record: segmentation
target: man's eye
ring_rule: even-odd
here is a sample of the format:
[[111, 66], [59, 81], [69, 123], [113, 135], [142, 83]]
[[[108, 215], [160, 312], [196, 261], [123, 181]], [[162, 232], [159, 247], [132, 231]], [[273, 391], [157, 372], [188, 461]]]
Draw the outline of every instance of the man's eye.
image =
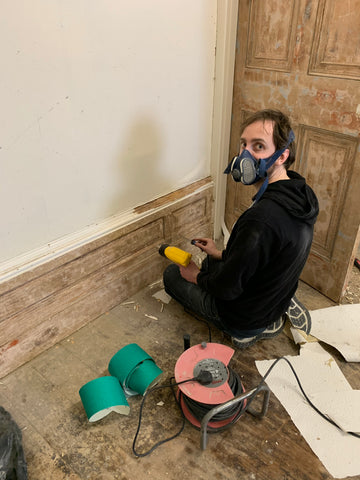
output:
[[257, 150], [261, 150], [265, 147], [261, 144], [257, 144], [256, 147]]

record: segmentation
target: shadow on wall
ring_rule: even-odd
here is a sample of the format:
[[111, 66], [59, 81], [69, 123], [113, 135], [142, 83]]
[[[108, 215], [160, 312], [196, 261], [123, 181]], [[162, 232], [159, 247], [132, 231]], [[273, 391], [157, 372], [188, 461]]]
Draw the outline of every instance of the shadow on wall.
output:
[[123, 143], [121, 153], [117, 156], [115, 166], [116, 170], [115, 174], [120, 185], [118, 194], [112, 201], [110, 206], [111, 210], [118, 213], [147, 202], [156, 198], [171, 190], [171, 182], [165, 178], [161, 168], [163, 158], [163, 135], [153, 119], [147, 118], [143, 118], [137, 120], [130, 129]]

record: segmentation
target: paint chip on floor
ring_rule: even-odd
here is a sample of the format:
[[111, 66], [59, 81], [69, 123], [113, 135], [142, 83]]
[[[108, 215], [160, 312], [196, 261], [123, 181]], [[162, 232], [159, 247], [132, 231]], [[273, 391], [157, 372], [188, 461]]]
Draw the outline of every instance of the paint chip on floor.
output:
[[167, 294], [164, 289], [161, 290], [152, 295], [155, 298], [166, 304], [168, 304], [170, 301], [172, 297]]

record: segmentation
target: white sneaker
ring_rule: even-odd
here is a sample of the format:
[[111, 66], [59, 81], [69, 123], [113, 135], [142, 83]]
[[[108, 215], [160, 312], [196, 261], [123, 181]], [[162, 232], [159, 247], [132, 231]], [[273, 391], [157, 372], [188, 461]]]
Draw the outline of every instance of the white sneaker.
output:
[[249, 347], [258, 341], [264, 339], [273, 338], [280, 334], [284, 327], [287, 320], [282, 316], [275, 322], [269, 326], [262, 332], [257, 335], [250, 337], [244, 338], [232, 337], [232, 343], [236, 348], [240, 349], [244, 349]]

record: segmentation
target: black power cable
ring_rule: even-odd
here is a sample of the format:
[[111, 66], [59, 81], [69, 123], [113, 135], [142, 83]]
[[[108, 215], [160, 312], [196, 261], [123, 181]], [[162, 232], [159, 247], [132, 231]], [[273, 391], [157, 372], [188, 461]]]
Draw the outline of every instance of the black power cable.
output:
[[[179, 382], [171, 382], [175, 378], [171, 376], [170, 384], [155, 386], [146, 391], [144, 395], [140, 406], [138, 427], [133, 441], [132, 449], [135, 456], [140, 457], [144, 457], [148, 455], [154, 451], [157, 447], [175, 438], [181, 434], [185, 426], [185, 418], [174, 390], [174, 387], [181, 384], [193, 381], [197, 381], [202, 385], [207, 385], [212, 382], [213, 378], [210, 372], [203, 370], [201, 370], [197, 376], [190, 379]], [[158, 442], [149, 450], [143, 453], [137, 452], [135, 447], [138, 435], [140, 430], [142, 418], [142, 413], [146, 398], [151, 393], [155, 391], [164, 388], [171, 388], [173, 395], [182, 415], [182, 425], [180, 429], [177, 433], [172, 436]]]
[[[226, 425], [216, 427], [208, 426], [209, 433], [219, 432], [228, 428], [238, 420], [245, 409], [244, 406], [244, 401], [242, 401], [213, 416], [211, 421], [215, 423], [225, 421], [231, 419]], [[187, 409], [196, 420], [200, 423], [205, 415], [213, 408], [217, 405], [198, 402], [181, 392], [179, 393]], [[234, 396], [235, 397], [245, 392], [244, 391], [239, 375], [229, 367], [228, 368], [229, 373], [228, 384]], [[201, 428], [194, 426], [199, 430]]]

